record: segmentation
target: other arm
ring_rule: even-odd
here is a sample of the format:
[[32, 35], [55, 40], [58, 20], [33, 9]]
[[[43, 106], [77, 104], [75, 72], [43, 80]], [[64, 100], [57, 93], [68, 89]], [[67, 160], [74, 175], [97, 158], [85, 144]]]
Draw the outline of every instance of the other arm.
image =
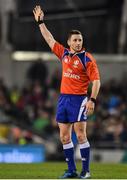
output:
[[87, 64], [87, 72], [91, 82], [92, 82], [92, 89], [90, 98], [86, 104], [86, 111], [88, 115], [91, 115], [94, 111], [95, 106], [96, 102], [96, 99], [99, 92], [101, 82], [100, 84], [100, 78], [99, 71], [97, 66], [96, 61], [92, 55], [88, 53], [87, 52], [87, 57], [88, 59], [86, 60], [90, 60]]
[[90, 98], [86, 104], [86, 111], [87, 115], [89, 115], [93, 114], [95, 108], [97, 95], [98, 95], [100, 87], [100, 80], [94, 80], [92, 83], [92, 90]]
[[92, 98], [96, 99], [99, 92], [100, 86], [100, 80], [94, 80], [92, 83], [92, 87], [91, 98]]

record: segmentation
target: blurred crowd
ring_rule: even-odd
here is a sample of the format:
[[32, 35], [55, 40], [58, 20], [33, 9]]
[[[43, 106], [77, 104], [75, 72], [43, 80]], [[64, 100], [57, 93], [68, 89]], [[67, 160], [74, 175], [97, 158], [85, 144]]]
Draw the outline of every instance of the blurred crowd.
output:
[[[25, 144], [42, 142], [46, 143], [46, 141], [51, 142], [52, 145], [50, 149], [52, 149], [54, 144], [59, 144], [59, 132], [55, 118], [55, 113], [59, 94], [61, 75], [61, 73], [57, 68], [50, 77], [47, 76], [48, 72], [44, 64], [39, 61], [31, 66], [27, 73], [27, 80], [22, 89], [16, 86], [9, 88], [6, 85], [3, 79], [0, 79], [0, 143]], [[105, 147], [112, 148], [117, 147], [122, 148], [127, 147], [127, 98], [126, 94], [127, 88], [127, 81], [124, 77], [119, 81], [112, 79], [102, 84], [101, 89], [97, 101], [95, 112], [92, 116], [89, 117], [87, 128], [88, 138], [92, 146], [101, 148]], [[74, 135], [72, 137], [76, 144], [76, 139]], [[88, 95], [89, 95], [91, 90], [91, 86], [90, 85]]]
[[99, 94], [95, 112], [90, 118], [89, 116], [88, 127], [88, 131], [89, 137], [94, 144], [99, 146], [100, 147], [112, 147], [110, 148], [119, 147], [127, 147], [127, 98], [126, 94], [127, 86], [127, 81], [125, 77], [124, 77], [119, 81], [112, 79], [102, 85], [101, 88], [100, 94]]

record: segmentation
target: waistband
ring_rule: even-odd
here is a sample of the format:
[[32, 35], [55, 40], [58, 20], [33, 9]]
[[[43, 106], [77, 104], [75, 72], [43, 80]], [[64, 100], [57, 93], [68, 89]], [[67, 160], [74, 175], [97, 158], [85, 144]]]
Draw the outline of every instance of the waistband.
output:
[[60, 93], [60, 96], [71, 97], [87, 97], [89, 95], [85, 94], [66, 94]]

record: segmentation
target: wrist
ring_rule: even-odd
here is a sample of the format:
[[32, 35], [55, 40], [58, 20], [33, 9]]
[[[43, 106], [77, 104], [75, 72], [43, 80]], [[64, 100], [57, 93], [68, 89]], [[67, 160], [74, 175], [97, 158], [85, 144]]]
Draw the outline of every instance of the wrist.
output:
[[38, 19], [37, 24], [40, 25], [44, 23], [44, 20], [39, 20]]
[[96, 104], [96, 99], [91, 97], [90, 100], [91, 101], [95, 104]]
[[38, 16], [38, 19], [37, 24], [40, 25], [44, 23], [44, 18], [40, 16]]

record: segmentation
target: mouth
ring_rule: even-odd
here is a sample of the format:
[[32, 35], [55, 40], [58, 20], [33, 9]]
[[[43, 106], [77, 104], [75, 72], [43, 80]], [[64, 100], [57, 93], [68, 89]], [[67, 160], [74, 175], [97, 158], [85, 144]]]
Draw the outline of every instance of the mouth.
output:
[[77, 49], [81, 49], [81, 47], [80, 46], [76, 46]]

